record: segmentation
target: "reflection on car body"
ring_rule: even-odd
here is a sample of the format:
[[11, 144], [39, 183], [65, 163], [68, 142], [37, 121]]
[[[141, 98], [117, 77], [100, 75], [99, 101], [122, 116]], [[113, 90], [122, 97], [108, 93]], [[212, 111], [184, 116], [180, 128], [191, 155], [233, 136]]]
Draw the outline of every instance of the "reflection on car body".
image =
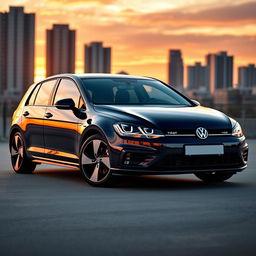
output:
[[71, 167], [80, 169], [86, 181], [93, 185], [104, 185], [111, 181], [111, 177], [115, 174], [174, 174], [193, 173], [203, 181], [223, 181], [229, 178], [234, 174], [245, 169], [247, 165], [248, 147], [240, 125], [233, 119], [218, 111], [204, 107], [156, 79], [123, 75], [97, 74], [89, 74], [79, 75], [63, 74], [47, 78], [43, 81], [33, 85], [27, 91], [13, 115], [10, 137], [10, 148], [12, 164], [15, 171], [22, 173], [32, 173], [38, 163], [45, 163]]

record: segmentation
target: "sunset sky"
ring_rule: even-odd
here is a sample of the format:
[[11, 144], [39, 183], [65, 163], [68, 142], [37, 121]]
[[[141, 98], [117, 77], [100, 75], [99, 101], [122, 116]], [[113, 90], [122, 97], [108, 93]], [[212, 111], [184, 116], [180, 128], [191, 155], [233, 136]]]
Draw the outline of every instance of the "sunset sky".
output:
[[205, 55], [210, 52], [215, 52], [226, 49], [230, 54], [235, 55], [235, 73], [238, 65], [246, 65], [250, 63], [256, 63], [256, 1], [236, 0], [116, 0], [91, 0], [85, 1], [77, 0], [2, 0], [0, 6], [0, 11], [7, 11], [10, 5], [21, 5], [25, 7], [25, 12], [36, 12], [36, 79], [44, 78], [45, 69], [45, 42], [46, 34], [45, 30], [51, 28], [53, 23], [69, 23], [71, 28], [77, 30], [76, 56], [76, 73], [83, 73], [83, 45], [92, 41], [104, 41], [104, 46], [112, 46], [112, 74], [123, 70], [135, 75], [153, 76], [167, 81], [168, 48], [181, 49], [184, 57], [185, 65], [192, 64], [196, 61], [200, 61], [204, 63]]

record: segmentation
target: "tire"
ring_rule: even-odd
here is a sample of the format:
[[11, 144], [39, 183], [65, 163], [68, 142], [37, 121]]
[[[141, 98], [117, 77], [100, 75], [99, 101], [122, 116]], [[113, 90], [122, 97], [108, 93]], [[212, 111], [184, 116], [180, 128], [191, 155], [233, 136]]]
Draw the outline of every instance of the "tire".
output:
[[204, 173], [195, 173], [195, 176], [202, 180], [202, 181], [210, 183], [211, 182], [223, 182], [227, 180], [233, 176], [235, 174], [233, 173], [219, 173], [211, 172], [208, 172]]
[[10, 145], [11, 161], [13, 169], [16, 173], [21, 173], [32, 174], [36, 167], [36, 164], [31, 161], [32, 160], [28, 158], [26, 153], [24, 140], [20, 132], [16, 132], [11, 138], [10, 141]]
[[90, 184], [94, 186], [104, 186], [109, 185], [112, 179], [112, 175], [110, 163], [110, 148], [106, 139], [102, 135], [96, 134], [98, 135], [93, 135], [88, 138], [83, 144], [80, 151], [80, 169], [85, 180]]

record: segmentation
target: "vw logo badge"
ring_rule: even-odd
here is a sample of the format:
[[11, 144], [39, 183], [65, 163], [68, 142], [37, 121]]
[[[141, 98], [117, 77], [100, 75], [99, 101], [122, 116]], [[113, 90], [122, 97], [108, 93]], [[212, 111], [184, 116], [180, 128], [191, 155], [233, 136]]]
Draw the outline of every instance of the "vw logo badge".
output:
[[201, 127], [200, 127], [196, 129], [196, 134], [199, 139], [206, 139], [208, 136], [208, 132], [205, 128]]

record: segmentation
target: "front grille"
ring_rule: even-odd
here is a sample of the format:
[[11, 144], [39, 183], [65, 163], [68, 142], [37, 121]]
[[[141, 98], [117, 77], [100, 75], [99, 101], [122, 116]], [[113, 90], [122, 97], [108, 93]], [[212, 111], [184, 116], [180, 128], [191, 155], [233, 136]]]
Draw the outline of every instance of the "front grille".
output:
[[[176, 136], [174, 137], [183, 136], [187, 136], [191, 137], [192, 136], [196, 136], [196, 134], [195, 129], [185, 129], [179, 130], [175, 129], [173, 130], [169, 130], [164, 132], [166, 136]], [[207, 129], [209, 136], [230, 136], [232, 131], [229, 129]]]
[[231, 168], [238, 168], [243, 166], [244, 164], [241, 158], [241, 156], [232, 154], [224, 154], [226, 155], [219, 156], [215, 155], [209, 156], [210, 155], [204, 156], [195, 156], [169, 155], [165, 157], [155, 164], [154, 164], [153, 168], [156, 169], [162, 170], [166, 169], [171, 170], [171, 169], [176, 170], [183, 169], [181, 170], [186, 170], [193, 169], [200, 170], [214, 168], [214, 169]]

